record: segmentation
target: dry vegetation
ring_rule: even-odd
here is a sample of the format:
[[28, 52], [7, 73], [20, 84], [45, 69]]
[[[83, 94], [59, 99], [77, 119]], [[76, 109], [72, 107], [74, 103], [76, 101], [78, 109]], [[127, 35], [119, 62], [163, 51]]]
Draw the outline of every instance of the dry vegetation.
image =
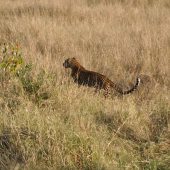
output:
[[[49, 0], [21, 0], [0, 0], [0, 40], [1, 46], [0, 94], [0, 169], [109, 169], [126, 169], [167, 170], [170, 166], [170, 58], [170, 0]], [[78, 88], [69, 77], [69, 71], [65, 71], [62, 66], [63, 60], [69, 57], [75, 57], [87, 68], [107, 75], [110, 79], [127, 88], [137, 75], [141, 76], [142, 82], [139, 90], [132, 94], [122, 97], [113, 94], [111, 98], [105, 99], [102, 94], [94, 94], [94, 90], [84, 87]], [[24, 61], [18, 62], [20, 72], [16, 74], [16, 70], [4, 70], [3, 60], [5, 43], [17, 44], [22, 51], [21, 57]], [[26, 64], [31, 63], [32, 67]]]

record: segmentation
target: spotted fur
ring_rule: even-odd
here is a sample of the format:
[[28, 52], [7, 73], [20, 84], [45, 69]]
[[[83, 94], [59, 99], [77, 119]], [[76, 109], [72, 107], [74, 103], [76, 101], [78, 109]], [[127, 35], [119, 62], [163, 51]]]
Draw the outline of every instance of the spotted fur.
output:
[[75, 58], [67, 58], [63, 64], [63, 66], [66, 68], [71, 68], [71, 75], [75, 83], [76, 83], [79, 85], [85, 85], [91, 87], [95, 87], [97, 91], [98, 90], [103, 89], [105, 90], [105, 96], [109, 96], [108, 95], [110, 92], [111, 88], [115, 89], [117, 92], [123, 95], [128, 94], [136, 90], [140, 83], [140, 78], [138, 78], [137, 77], [136, 82], [132, 88], [126, 91], [118, 87], [118, 86], [105, 76], [99, 73], [92, 71], [87, 70], [81, 65], [80, 64]]

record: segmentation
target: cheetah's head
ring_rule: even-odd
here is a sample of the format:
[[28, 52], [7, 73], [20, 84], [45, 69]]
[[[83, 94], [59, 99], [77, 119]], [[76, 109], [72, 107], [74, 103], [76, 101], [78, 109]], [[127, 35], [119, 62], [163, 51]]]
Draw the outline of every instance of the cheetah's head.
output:
[[74, 58], [69, 58], [64, 61], [63, 66], [63, 67], [68, 68], [73, 68], [77, 60], [73, 57]]

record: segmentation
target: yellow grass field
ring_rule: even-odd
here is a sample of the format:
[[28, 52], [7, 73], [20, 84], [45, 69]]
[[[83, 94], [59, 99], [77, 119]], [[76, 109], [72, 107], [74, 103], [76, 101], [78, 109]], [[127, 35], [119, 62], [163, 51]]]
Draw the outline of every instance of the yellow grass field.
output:
[[[0, 7], [0, 169], [5, 170], [59, 169], [96, 170], [170, 170], [170, 0], [29, 0], [0, 0]], [[123, 88], [128, 89], [134, 83], [137, 76], [141, 78], [141, 83], [138, 89], [131, 94], [124, 96], [113, 93], [109, 98], [105, 99], [102, 91], [98, 93], [92, 88], [76, 86], [70, 76], [70, 70], [63, 69], [63, 61], [70, 57], [76, 57], [85, 68], [102, 73]]]

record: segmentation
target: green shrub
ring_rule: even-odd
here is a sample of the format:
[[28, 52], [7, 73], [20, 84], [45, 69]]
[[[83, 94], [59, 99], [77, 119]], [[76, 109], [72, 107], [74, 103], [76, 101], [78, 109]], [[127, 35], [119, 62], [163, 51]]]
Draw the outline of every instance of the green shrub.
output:
[[31, 100], [39, 105], [42, 100], [49, 98], [49, 94], [46, 92], [40, 92], [40, 90], [43, 86], [44, 82], [45, 71], [42, 69], [35, 75], [33, 71], [33, 65], [30, 63], [26, 63], [24, 59], [24, 57], [18, 45], [14, 44], [2, 44], [0, 48], [1, 52], [0, 55], [2, 59], [0, 62], [0, 80], [1, 84], [4, 89], [7, 89], [7, 94], [9, 91], [9, 86], [8, 88], [9, 83], [11, 87], [11, 81], [17, 80], [18, 82], [18, 86], [22, 86], [21, 87], [30, 100]]

